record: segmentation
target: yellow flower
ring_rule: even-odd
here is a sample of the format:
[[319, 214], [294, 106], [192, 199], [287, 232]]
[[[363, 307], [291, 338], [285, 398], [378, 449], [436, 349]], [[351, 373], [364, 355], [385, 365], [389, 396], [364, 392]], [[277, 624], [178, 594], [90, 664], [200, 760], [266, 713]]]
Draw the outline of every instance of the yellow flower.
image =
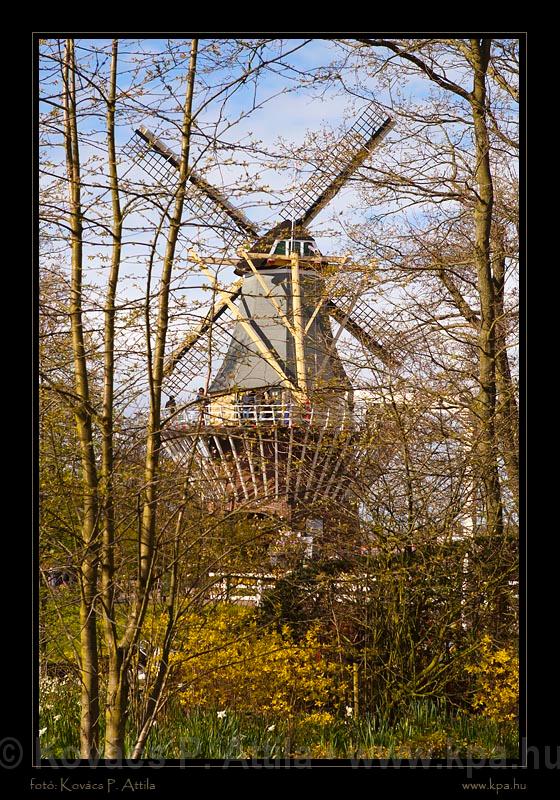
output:
[[234, 712], [262, 713], [269, 710], [281, 717], [288, 719], [299, 713], [306, 713], [309, 719], [330, 719], [324, 708], [342, 706], [345, 684], [343, 667], [328, 660], [328, 649], [320, 642], [317, 630], [311, 629], [301, 642], [295, 642], [287, 625], [279, 631], [272, 628], [258, 629], [251, 609], [231, 606], [222, 606], [189, 616], [176, 644], [171, 660], [180, 689], [180, 700], [184, 706], [203, 705], [210, 708], [227, 708]]
[[479, 660], [477, 664], [469, 664], [465, 669], [468, 673], [477, 677], [477, 684], [472, 703], [473, 709], [479, 709], [483, 715], [497, 722], [514, 720], [517, 715], [519, 671], [518, 659], [515, 654], [504, 649], [493, 650], [490, 638], [486, 636], [481, 640], [479, 651]]

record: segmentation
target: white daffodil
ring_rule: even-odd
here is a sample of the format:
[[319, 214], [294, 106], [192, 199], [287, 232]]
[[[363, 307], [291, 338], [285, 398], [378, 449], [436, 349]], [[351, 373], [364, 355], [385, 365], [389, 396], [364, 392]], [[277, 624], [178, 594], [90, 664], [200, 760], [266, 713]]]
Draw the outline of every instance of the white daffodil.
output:
[[347, 706], [345, 707], [346, 713], [346, 717], [352, 717], [353, 715], [353, 710], [352, 706]]
[[60, 714], [56, 714], [54, 718], [54, 722], [56, 722], [61, 719], [61, 715]]
[[47, 727], [45, 727], [39, 730], [39, 736], [41, 736], [47, 731]]
[[218, 719], [224, 719], [226, 715], [226, 710], [221, 710], [223, 711], [218, 711], [217, 714]]
[[271, 732], [275, 730], [275, 724], [271, 724], [267, 729], [267, 732]]

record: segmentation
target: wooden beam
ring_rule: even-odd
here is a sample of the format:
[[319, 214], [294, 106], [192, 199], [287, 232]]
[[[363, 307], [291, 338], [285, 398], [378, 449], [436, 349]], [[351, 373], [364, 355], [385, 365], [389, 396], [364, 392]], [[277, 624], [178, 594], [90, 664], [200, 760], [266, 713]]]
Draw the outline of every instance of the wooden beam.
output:
[[317, 372], [316, 377], [317, 383], [327, 365], [328, 361], [332, 356], [335, 351], [336, 345], [343, 330], [357, 301], [359, 294], [359, 289], [352, 299], [350, 309], [344, 316], [340, 322], [340, 326], [329, 347], [325, 355]]
[[269, 300], [291, 334], [295, 337], [295, 330], [284, 312], [269, 289], [260, 273], [255, 267], [248, 252], [242, 251], [243, 257], [250, 267], [253, 273], [256, 277], [261, 287], [265, 293], [265, 299]]
[[285, 492], [286, 499], [289, 499], [290, 482], [291, 466], [292, 462], [293, 440], [294, 439], [293, 432], [294, 430], [292, 422], [289, 427], [290, 435], [289, 441], [288, 452], [286, 462]]
[[[178, 362], [212, 326], [224, 312], [228, 306], [226, 301], [223, 298], [219, 303], [215, 304], [205, 318], [198, 326], [188, 333], [181, 343], [175, 349], [168, 358], [164, 367], [164, 377], [168, 377], [175, 367]], [[243, 279], [241, 278], [236, 281], [225, 291], [231, 301], [235, 300], [240, 293]]]
[[241, 485], [246, 500], [249, 500], [249, 493], [244, 479], [242, 467], [240, 463], [235, 443], [232, 437], [228, 436], [229, 441], [231, 450], [233, 455]]
[[[329, 300], [326, 291], [314, 310], [312, 315], [309, 320], [305, 328], [305, 334], [307, 334], [312, 324], [323, 305]], [[348, 257], [344, 257], [341, 263], [341, 266], [344, 266], [346, 262]]]
[[259, 447], [261, 458], [261, 469], [263, 481], [264, 491], [265, 497], [268, 498], [269, 497], [268, 486], [268, 481], [266, 471], [266, 461], [262, 436], [260, 431], [259, 426], [256, 427], [257, 435], [259, 442]]
[[275, 491], [274, 495], [275, 499], [279, 499], [280, 495], [279, 490], [279, 464], [278, 441], [278, 426], [274, 425], [274, 459], [275, 481]]
[[330, 488], [334, 481], [341, 467], [344, 462], [346, 448], [347, 447], [343, 446], [340, 451], [338, 455], [338, 459], [335, 466], [323, 491], [324, 496], [328, 496]]
[[293, 252], [290, 257], [291, 265], [292, 293], [292, 301], [296, 370], [298, 386], [307, 396], [307, 377], [305, 360], [303, 316], [302, 311], [301, 290], [299, 260], [298, 252]]
[[313, 461], [310, 469], [307, 483], [305, 489], [304, 500], [306, 500], [309, 495], [313, 479], [315, 476], [315, 471], [317, 463], [321, 450], [322, 441], [328, 428], [326, 423], [321, 429], [318, 441], [315, 444], [314, 449], [315, 449]]
[[253, 486], [254, 498], [259, 499], [259, 489], [253, 462], [253, 441], [250, 441], [246, 432], [243, 432], [244, 454], [248, 463]]
[[[348, 261], [349, 256], [340, 257], [332, 256], [300, 256], [300, 263], [305, 266], [322, 266], [327, 264], [348, 266], [350, 270], [369, 272], [375, 267], [375, 260], [368, 264], [359, 264]], [[286, 268], [290, 263], [290, 256], [274, 254], [248, 251], [250, 258], [259, 260], [268, 259], [286, 263]], [[244, 257], [240, 255], [238, 258], [216, 257], [205, 256], [205, 262], [212, 265], [237, 266]], [[275, 269], [274, 265], [270, 265], [270, 269]]]
[[324, 455], [323, 468], [318, 480], [315, 485], [315, 490], [312, 498], [310, 502], [314, 503], [319, 495], [320, 490], [329, 465], [330, 465], [333, 460], [333, 454], [338, 446], [336, 439], [332, 438], [330, 446], [328, 446], [327, 451]]
[[223, 467], [228, 477], [231, 486], [233, 491], [234, 499], [237, 503], [238, 497], [238, 493], [236, 488], [234, 479], [232, 474], [225, 454], [222, 447], [219, 436], [214, 436], [214, 441], [218, 449]]
[[300, 452], [300, 462], [296, 481], [294, 491], [294, 498], [298, 499], [297, 498], [301, 481], [305, 471], [305, 456], [307, 448], [307, 444], [309, 436], [311, 429], [311, 424], [309, 424], [306, 429], [304, 440]]
[[[270, 350], [265, 345], [248, 321], [225, 293], [221, 289], [217, 289], [218, 294], [230, 309], [242, 327], [254, 343], [258, 351], [269, 365], [274, 369], [281, 379], [286, 388], [291, 389], [297, 396], [301, 396], [300, 390], [293, 383], [284, 371]], [[198, 264], [202, 272], [208, 276], [217, 288], [217, 283], [216, 279], [212, 272], [208, 269], [198, 255], [193, 253], [192, 257]]]

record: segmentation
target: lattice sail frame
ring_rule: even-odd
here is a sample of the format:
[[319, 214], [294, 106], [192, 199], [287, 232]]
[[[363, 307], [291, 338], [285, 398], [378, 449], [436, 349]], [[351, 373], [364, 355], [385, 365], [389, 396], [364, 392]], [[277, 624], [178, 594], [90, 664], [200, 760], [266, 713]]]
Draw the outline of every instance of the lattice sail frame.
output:
[[326, 155], [316, 166], [315, 170], [308, 180], [298, 189], [292, 201], [281, 210], [280, 215], [287, 222], [294, 220], [304, 225], [309, 223], [330, 200], [352, 173], [363, 162], [374, 146], [381, 141], [393, 125], [392, 119], [381, 113], [374, 103], [365, 108], [341, 139], [326, 151]]
[[[235, 209], [219, 190], [209, 184], [196, 172], [191, 171], [188, 178], [189, 184], [185, 197], [185, 204], [194, 217], [204, 220], [204, 224], [223, 240], [223, 250], [233, 252], [238, 248], [247, 244], [258, 236], [258, 231], [239, 209]], [[151, 178], [159, 189], [169, 196], [173, 187], [177, 187], [179, 159], [172, 151], [164, 147], [147, 129], [140, 127], [123, 148], [123, 155], [139, 165]]]

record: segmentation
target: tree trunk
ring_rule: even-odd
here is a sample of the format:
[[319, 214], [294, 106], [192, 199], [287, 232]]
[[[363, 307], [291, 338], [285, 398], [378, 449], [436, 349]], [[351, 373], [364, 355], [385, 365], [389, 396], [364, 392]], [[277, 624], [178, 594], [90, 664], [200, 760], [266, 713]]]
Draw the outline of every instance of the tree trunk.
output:
[[161, 412], [161, 395], [168, 320], [169, 291], [176, 246], [183, 210], [189, 158], [192, 104], [198, 40], [192, 39], [182, 130], [182, 141], [179, 182], [176, 194], [174, 210], [171, 219], [160, 285], [158, 315], [153, 362], [149, 365], [150, 377], [150, 410], [147, 434], [147, 450], [145, 464], [145, 499], [143, 508], [140, 545], [139, 587], [143, 590], [147, 585], [150, 577], [153, 555], [153, 546], [157, 505], [157, 475], [159, 463], [161, 440], [160, 420]]
[[166, 609], [167, 617], [166, 627], [157, 676], [151, 688], [146, 707], [140, 726], [138, 736], [133, 748], [132, 758], [137, 759], [143, 756], [149, 734], [157, 713], [161, 698], [169, 672], [169, 659], [178, 617], [178, 592], [179, 542], [189, 495], [189, 483], [185, 481], [182, 498], [182, 505], [176, 523], [174, 541], [174, 549], [171, 570], [168, 600]]
[[117, 646], [111, 648], [109, 655], [109, 665], [107, 695], [105, 715], [105, 759], [120, 759], [124, 757], [124, 750], [126, 715], [128, 702], [127, 651], [121, 647]]
[[99, 540], [98, 513], [98, 482], [92, 431], [92, 422], [83, 327], [82, 300], [82, 221], [79, 150], [76, 111], [75, 68], [74, 41], [67, 39], [63, 74], [65, 109], [65, 144], [70, 197], [71, 271], [70, 320], [76, 394], [80, 402], [74, 412], [81, 454], [83, 497], [82, 541], [83, 547], [80, 569], [81, 594], [80, 611], [81, 707], [80, 740], [81, 758], [88, 759], [98, 755], [98, 736], [99, 714], [97, 632], [95, 605], [97, 593], [97, 571]]
[[106, 758], [120, 758], [124, 753], [124, 723], [128, 700], [127, 671], [130, 665], [134, 645], [137, 641], [147, 607], [147, 603], [153, 579], [152, 571], [155, 554], [155, 533], [158, 496], [157, 485], [161, 440], [161, 397], [168, 318], [169, 293], [177, 240], [182, 217], [188, 169], [191, 125], [191, 119], [198, 40], [192, 39], [182, 130], [182, 142], [179, 178], [173, 213], [171, 218], [159, 289], [159, 302], [153, 361], [149, 365], [150, 393], [150, 408], [147, 430], [147, 442], [145, 464], [145, 495], [142, 513], [139, 546], [139, 560], [135, 603], [124, 633], [112, 654], [114, 668], [110, 676], [111, 685], [108, 699], [107, 716]]
[[519, 479], [518, 432], [519, 426], [517, 405], [507, 350], [507, 337], [504, 313], [505, 252], [503, 242], [501, 237], [496, 236], [493, 257], [493, 270], [495, 289], [496, 341], [496, 375], [498, 395], [497, 416], [497, 432], [508, 477], [509, 488], [517, 511], [519, 508]]
[[107, 137], [108, 163], [113, 211], [112, 234], [113, 239], [112, 256], [104, 313], [104, 368], [102, 442], [103, 531], [102, 536], [102, 600], [104, 629], [108, 658], [108, 683], [106, 707], [105, 758], [119, 758], [123, 756], [125, 713], [127, 698], [126, 668], [123, 672], [124, 654], [118, 643], [115, 615], [114, 594], [114, 557], [115, 537], [113, 468], [114, 464], [113, 439], [114, 415], [114, 361], [115, 303], [121, 257], [122, 222], [115, 145], [115, 104], [118, 55], [118, 40], [113, 40], [109, 93], [107, 97]]
[[[408, 62], [413, 64], [432, 81], [444, 89], [450, 91], [468, 101], [472, 112], [474, 128], [476, 163], [475, 171], [476, 191], [474, 216], [475, 230], [475, 258], [477, 274], [477, 286], [480, 302], [480, 324], [478, 330], [479, 368], [479, 388], [473, 409], [477, 422], [475, 445], [479, 476], [484, 495], [486, 526], [490, 533], [502, 533], [503, 527], [501, 493], [495, 436], [496, 392], [496, 325], [494, 287], [490, 249], [490, 239], [493, 210], [493, 184], [490, 163], [490, 150], [487, 119], [486, 77], [491, 51], [491, 39], [471, 39], [467, 57], [474, 71], [473, 90], [469, 92], [445, 76], [445, 71], [440, 74], [408, 48], [389, 40], [381, 39], [358, 39], [369, 47], [385, 47]], [[466, 307], [462, 312], [472, 317]]]
[[476, 439], [477, 460], [484, 489], [486, 522], [489, 533], [502, 533], [502, 504], [495, 443], [496, 379], [496, 329], [494, 287], [490, 251], [490, 238], [493, 204], [493, 184], [490, 166], [488, 130], [486, 122], [486, 90], [485, 81], [490, 53], [491, 39], [471, 39], [471, 49], [474, 71], [474, 80], [471, 101], [475, 133], [477, 194], [474, 213], [475, 229], [475, 257], [480, 304], [479, 351], [479, 390], [475, 405], [478, 428]]

